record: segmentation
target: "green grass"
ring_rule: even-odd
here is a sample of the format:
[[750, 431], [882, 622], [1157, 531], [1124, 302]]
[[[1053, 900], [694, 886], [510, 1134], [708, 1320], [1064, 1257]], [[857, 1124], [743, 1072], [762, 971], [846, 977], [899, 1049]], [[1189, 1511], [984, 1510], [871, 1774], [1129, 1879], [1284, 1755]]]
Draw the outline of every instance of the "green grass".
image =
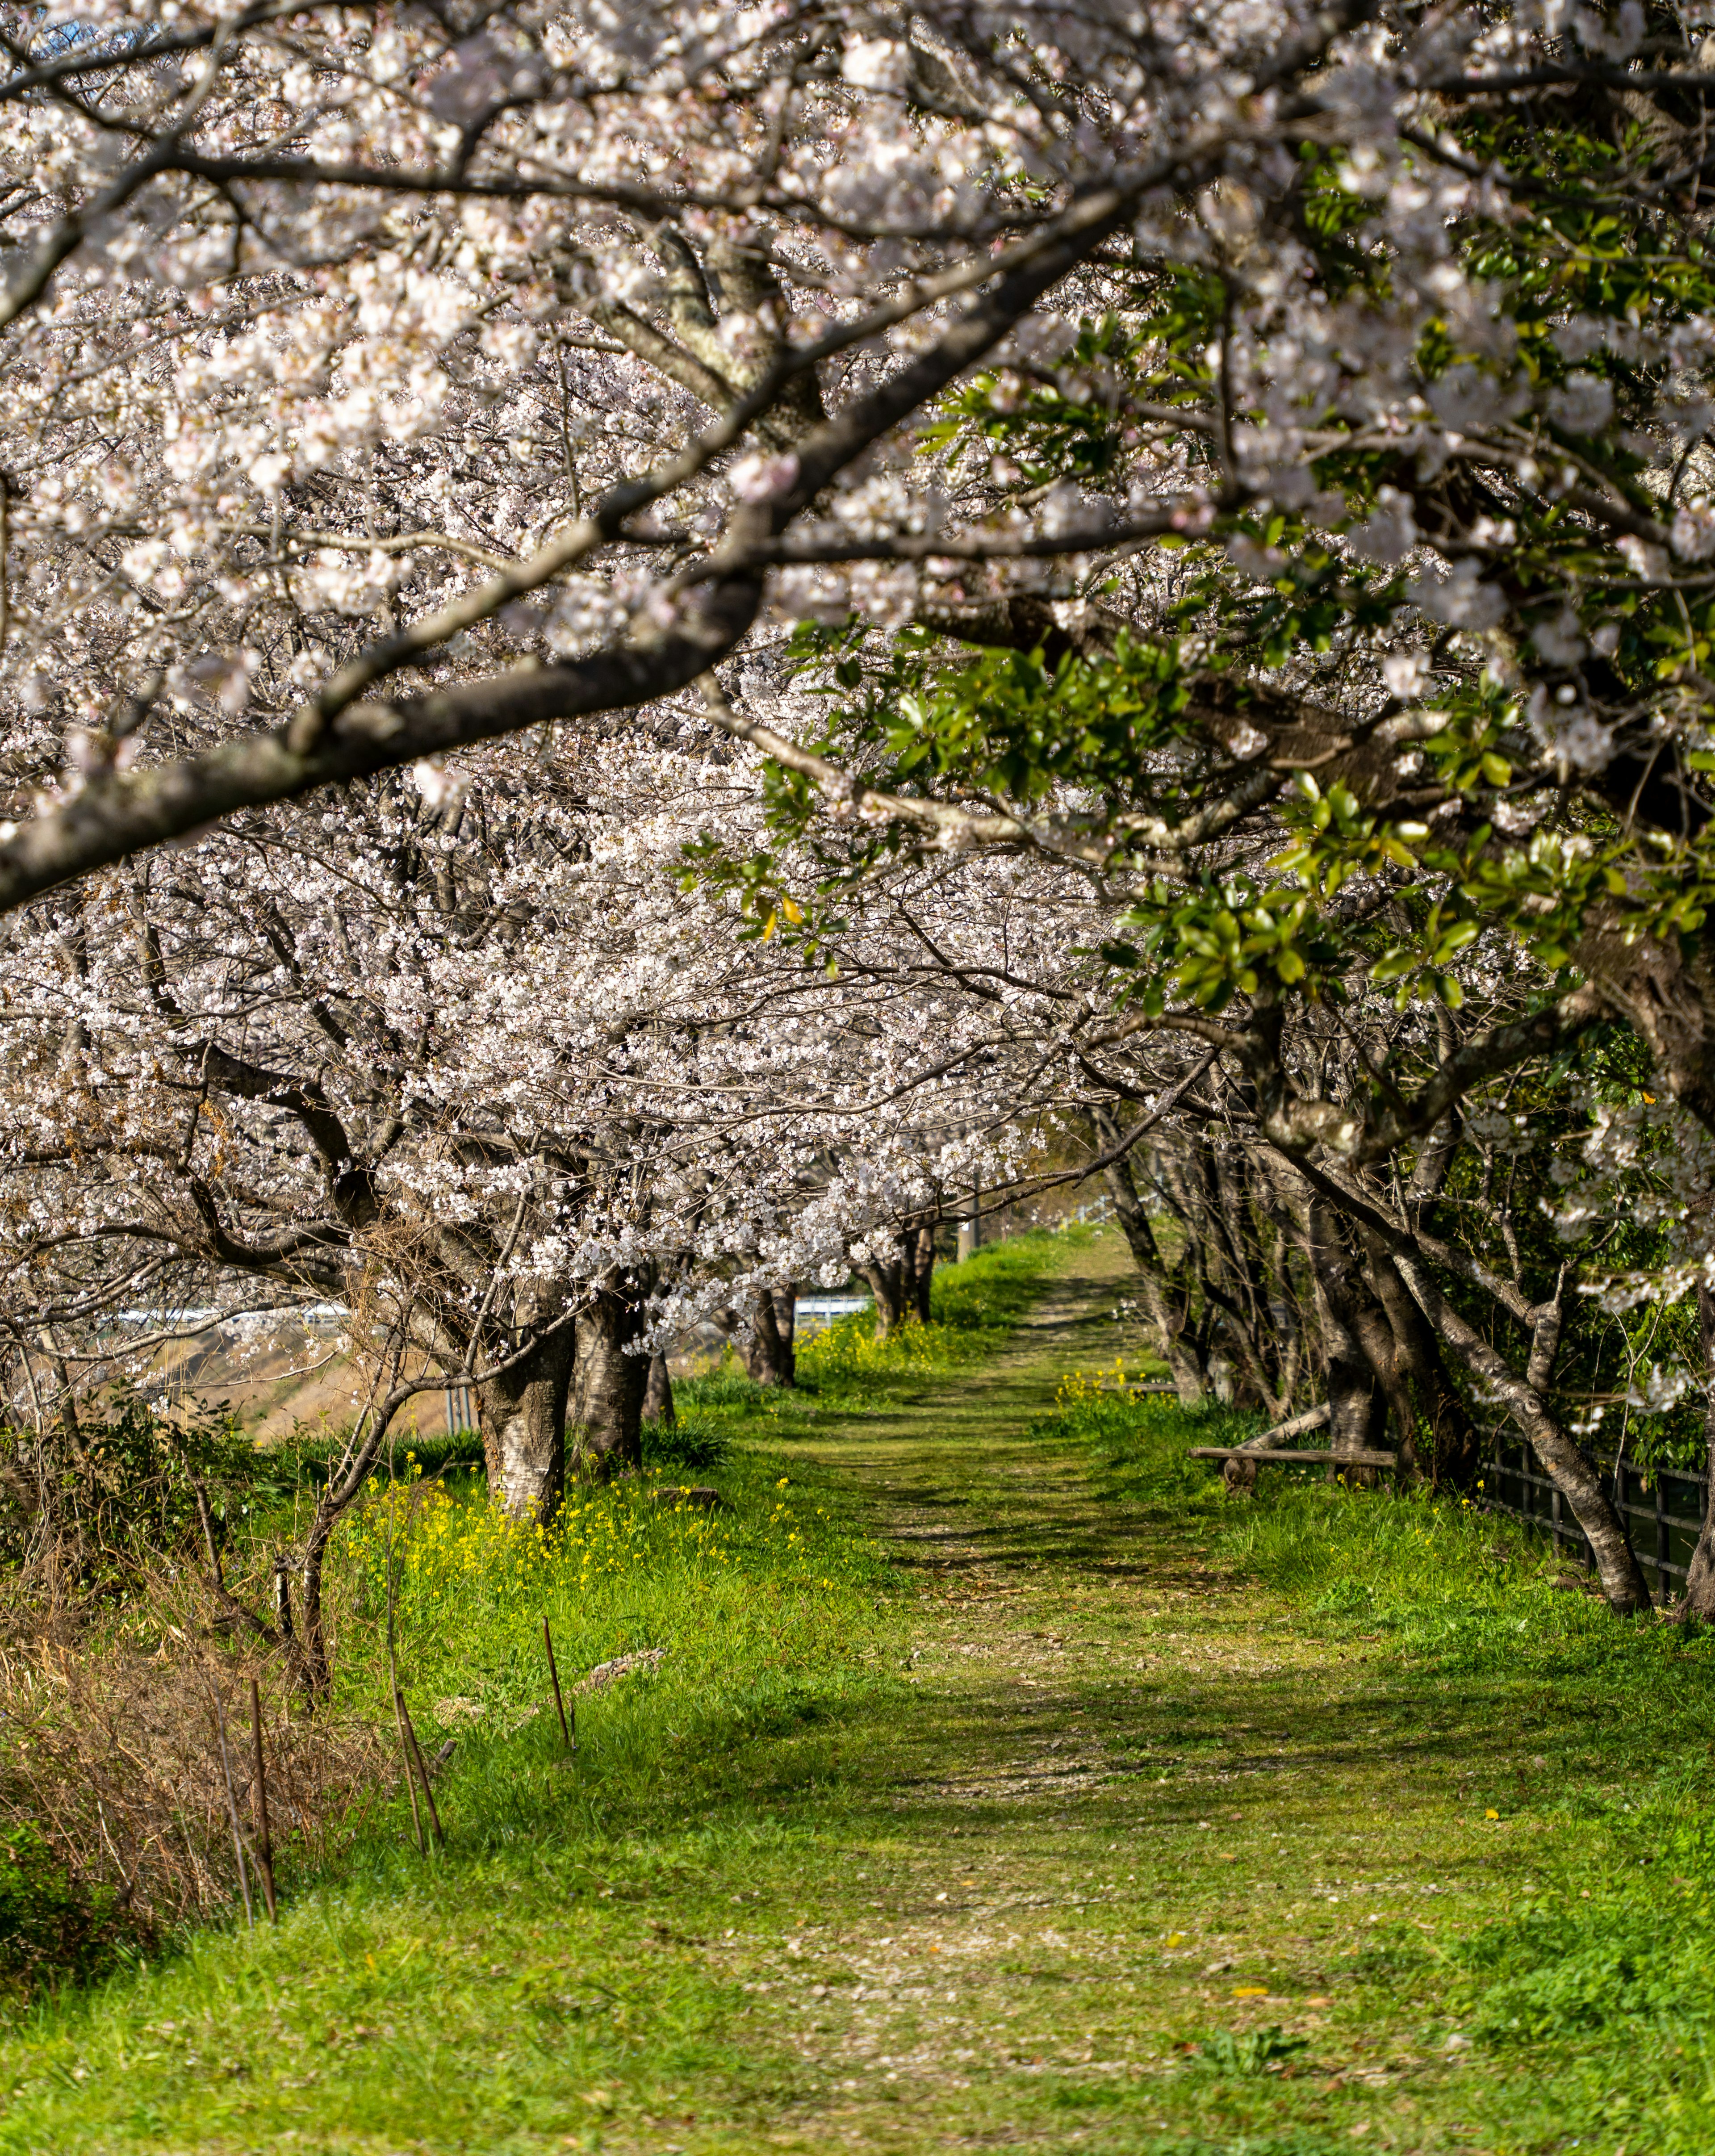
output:
[[[732, 1502], [700, 1532], [621, 1498], [510, 1585], [488, 1565], [482, 1521], [456, 1496], [413, 1558], [403, 1605], [413, 1697], [446, 1689], [482, 1703], [443, 1786], [449, 1848], [424, 1864], [407, 1845], [397, 1804], [329, 1877], [292, 1880], [279, 1933], [204, 1933], [172, 1958], [36, 2010], [1, 2046], [0, 2150], [688, 2151], [1010, 2149], [1111, 2156], [1349, 2156], [1353, 2149], [1690, 2156], [1715, 2138], [1715, 1650], [1708, 1639], [1611, 1618], [1513, 1527], [1451, 1505], [1332, 1488], [1265, 1470], [1255, 1501], [1232, 1502], [1187, 1450], [1252, 1425], [1060, 1379], [1112, 1365], [1116, 1238], [1045, 1250], [1081, 1276], [1033, 1312], [988, 1303], [980, 1357], [863, 1367], [798, 1401], [752, 1397], [724, 1374], [686, 1392], [727, 1448], [711, 1474]], [[568, 1666], [637, 1644], [670, 1646], [659, 1671], [582, 1702], [577, 1763], [562, 1760], [530, 1629], [544, 1605], [564, 1630]], [[437, 1599], [460, 1537], [478, 1543], [478, 1587], [462, 1606]]]
[[797, 1350], [797, 1388], [788, 1390], [757, 1386], [745, 1373], [730, 1350], [712, 1372], [679, 1382], [675, 1389], [680, 1419], [694, 1430], [714, 1430], [763, 1416], [783, 1435], [801, 1434], [830, 1411], [847, 1416], [910, 1401], [928, 1378], [981, 1363], [996, 1353], [1038, 1293], [1044, 1276], [1091, 1242], [1091, 1230], [1076, 1226], [1057, 1234], [1035, 1230], [983, 1249], [962, 1265], [938, 1266], [932, 1277], [930, 1322], [910, 1319], [885, 1339], [877, 1337], [872, 1312], [855, 1311], [803, 1337]]
[[[1548, 2148], [1598, 2129], [1666, 2156], [1708, 2147], [1715, 2118], [1715, 1633], [1616, 1620], [1547, 1541], [1459, 1497], [1395, 1496], [1266, 1469], [1254, 1504], [1228, 1501], [1213, 1468], [1186, 1458], [1189, 1445], [1237, 1442], [1248, 1426], [1217, 1409], [1199, 1415], [1107, 1395], [1083, 1399], [1038, 1427], [1088, 1447], [1108, 1491], [1123, 1502], [1173, 1505], [1216, 1564], [1276, 1593], [1340, 1654], [1363, 1645], [1389, 1668], [1383, 1721], [1368, 1734], [1458, 1756], [1445, 1767], [1466, 1823], [1480, 1822], [1507, 1851], [1490, 1902], [1452, 1933], [1381, 1928], [1363, 1960], [1393, 1971], [1507, 2074], [1496, 2110], [1513, 2111], [1522, 2076], [1537, 2085], [1513, 2130], [1494, 2145]], [[1477, 1701], [1491, 1702], [1506, 1718], [1479, 1733], [1467, 1717]], [[1470, 1748], [1421, 1742], [1459, 1730]]]
[[[743, 1981], [704, 1965], [696, 1932], [761, 1896], [771, 1903], [804, 1861], [819, 1870], [852, 1750], [901, 1695], [899, 1606], [907, 1590], [825, 1467], [776, 1450], [829, 1411], [814, 1357], [803, 1396], [763, 1393], [728, 1368], [683, 1387], [680, 1429], [650, 1434], [651, 1466], [715, 1485], [718, 1510], [659, 1500], [653, 1482], [577, 1496], [549, 1533], [496, 1520], [470, 1475], [460, 1449], [416, 1445], [342, 1530], [331, 1571], [339, 1707], [386, 1717], [385, 1612], [392, 1572], [400, 1666], [426, 1750], [455, 1738], [454, 1762], [437, 1785], [447, 1849], [420, 1860], [397, 1784], [331, 1873], [313, 1875], [288, 1829], [280, 1834], [285, 1910], [279, 1933], [209, 1928], [100, 1985], [44, 1999], [16, 2021], [3, 2051], [11, 2098], [0, 2118], [0, 2149], [273, 2147], [285, 2135], [323, 2148], [593, 2146], [611, 2114], [694, 2101], [720, 2113], [748, 2092], [790, 2085], [793, 2062], [754, 2034]], [[837, 1389], [845, 1414], [860, 1419], [920, 1390], [927, 1377], [994, 1348], [1064, 1246], [1042, 1237], [984, 1254], [943, 1297], [953, 1314], [864, 1358], [846, 1345]], [[578, 1752], [566, 1758], [548, 1689], [540, 1630], [547, 1617], [567, 1686], [592, 1666], [645, 1647], [665, 1650], [660, 1664], [577, 1702]]]

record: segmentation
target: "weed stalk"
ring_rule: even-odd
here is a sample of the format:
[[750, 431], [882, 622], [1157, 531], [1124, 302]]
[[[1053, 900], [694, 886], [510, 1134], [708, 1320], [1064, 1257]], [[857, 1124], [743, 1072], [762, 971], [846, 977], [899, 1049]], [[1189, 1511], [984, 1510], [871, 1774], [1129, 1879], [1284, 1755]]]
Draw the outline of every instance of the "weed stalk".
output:
[[576, 1754], [576, 1742], [573, 1725], [569, 1724], [557, 1671], [549, 1621], [545, 1614], [542, 1623], [548, 1667], [565, 1748], [568, 1754]]
[[254, 1676], [250, 1681], [250, 1702], [254, 1763], [254, 1797], [256, 1817], [256, 1851], [265, 1902], [270, 1922], [278, 1923], [275, 1877], [267, 1802], [267, 1794], [259, 1683]]
[[254, 1930], [255, 1919], [231, 1768], [223, 1708], [218, 1685], [212, 1687], [216, 1712], [216, 1725], [223, 1778], [238, 1869], [238, 1875], [248, 1928]]
[[[396, 1706], [408, 1748], [408, 1778], [413, 1761], [427, 1805], [436, 1843], [444, 1847], [445, 1837], [439, 1816], [428, 1771], [401, 1689], [395, 1685]], [[413, 1796], [413, 1816], [416, 1809]]]

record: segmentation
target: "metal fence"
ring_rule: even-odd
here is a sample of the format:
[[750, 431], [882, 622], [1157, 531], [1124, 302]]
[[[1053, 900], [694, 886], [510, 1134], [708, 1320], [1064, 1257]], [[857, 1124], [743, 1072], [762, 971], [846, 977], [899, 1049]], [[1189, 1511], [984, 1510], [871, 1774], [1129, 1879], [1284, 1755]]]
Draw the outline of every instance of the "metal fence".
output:
[[[1683, 1583], [1708, 1507], [1708, 1476], [1694, 1471], [1641, 1468], [1628, 1460], [1586, 1453], [1589, 1464], [1605, 1480], [1637, 1562], [1660, 1601], [1676, 1594]], [[1590, 1547], [1558, 1489], [1539, 1469], [1527, 1444], [1491, 1433], [1491, 1455], [1483, 1461], [1479, 1503], [1485, 1509], [1510, 1516], [1551, 1535], [1557, 1549], [1565, 1548], [1588, 1567], [1594, 1563]]]

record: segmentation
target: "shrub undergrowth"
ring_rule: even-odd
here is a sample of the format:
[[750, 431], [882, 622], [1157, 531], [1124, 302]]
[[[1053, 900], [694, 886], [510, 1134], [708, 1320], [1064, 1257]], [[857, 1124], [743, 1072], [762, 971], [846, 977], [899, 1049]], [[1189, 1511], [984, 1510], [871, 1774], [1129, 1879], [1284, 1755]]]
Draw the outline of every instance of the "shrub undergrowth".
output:
[[[192, 1472], [201, 1475], [228, 1586], [250, 1608], [271, 1614], [274, 1552], [288, 1549], [342, 1444], [336, 1432], [311, 1427], [259, 1453], [214, 1409], [186, 1429], [167, 1426], [129, 1395], [76, 1441], [101, 1470], [93, 1503], [65, 1466], [78, 1565], [51, 1573], [48, 1601], [21, 1594], [28, 1522], [13, 1522], [13, 1656], [0, 1661], [0, 1992], [87, 1976], [236, 1911], [238, 1883], [218, 1723], [223, 1700], [234, 1796], [248, 1822], [247, 1682], [262, 1681], [281, 1884], [289, 1896], [398, 1844], [408, 1819], [392, 1724], [395, 1666], [426, 1749], [454, 1751], [441, 1799], [451, 1830], [476, 1847], [518, 1830], [520, 1790], [560, 1747], [542, 1635], [547, 1620], [568, 1692], [593, 1668], [638, 1655], [645, 1660], [583, 1702], [578, 1768], [588, 1798], [609, 1811], [656, 1800], [668, 1761], [687, 1803], [757, 1730], [814, 1723], [873, 1681], [873, 1640], [893, 1575], [819, 1480], [773, 1450], [834, 1403], [878, 1401], [993, 1350], [1061, 1250], [1055, 1238], [1035, 1235], [996, 1246], [934, 1281], [934, 1321], [878, 1343], [865, 1316], [804, 1343], [801, 1391], [764, 1391], [729, 1363], [680, 1387], [677, 1424], [645, 1431], [644, 1476], [604, 1490], [574, 1491], [551, 1527], [506, 1522], [488, 1506], [476, 1435], [418, 1440], [406, 1425], [335, 1541], [326, 1578], [335, 1695], [311, 1716], [292, 1706], [290, 1668], [208, 1599]], [[31, 1643], [46, 1622], [57, 1643], [45, 1660]]]
[[[874, 1550], [836, 1518], [814, 1488], [755, 1454], [735, 1453], [721, 1463], [719, 1505], [711, 1509], [653, 1480], [571, 1496], [552, 1527], [509, 1521], [490, 1506], [480, 1487], [399, 1483], [381, 1488], [348, 1526], [340, 1558], [354, 1581], [353, 1620], [373, 1636], [384, 1623], [391, 1570], [399, 1661], [430, 1727], [463, 1736], [477, 1725], [508, 1731], [549, 1701], [541, 1625], [550, 1620], [562, 1673], [573, 1681], [594, 1666], [650, 1650], [664, 1651], [659, 1674], [628, 1680], [635, 1690], [658, 1683], [716, 1708], [727, 1676], [763, 1661], [778, 1669], [834, 1678], [846, 1660], [840, 1644], [860, 1602], [886, 1578]], [[383, 1707], [386, 1669], [361, 1647], [341, 1654], [341, 1681], [354, 1699]]]

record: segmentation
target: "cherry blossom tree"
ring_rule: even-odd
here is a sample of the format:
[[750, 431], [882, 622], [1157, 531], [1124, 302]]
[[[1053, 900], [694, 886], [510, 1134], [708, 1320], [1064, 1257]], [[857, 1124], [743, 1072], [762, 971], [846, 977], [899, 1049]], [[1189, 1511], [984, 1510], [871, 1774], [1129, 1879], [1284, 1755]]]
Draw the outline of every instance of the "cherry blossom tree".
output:
[[[1022, 353], [1057, 336], [1065, 280], [1125, 271], [1143, 204], [1328, 123], [1306, 80], [1365, 9], [1189, 9], [1101, 28], [1075, 10], [950, 8], [909, 18], [778, 1], [749, 11], [508, 6], [474, 15], [264, 4], [230, 15], [117, 11], [47, 35], [20, 9], [9, 17], [3, 372], [13, 439], [33, 445], [9, 473], [6, 655], [18, 814], [0, 847], [0, 906], [228, 814], [536, 726], [670, 696], [751, 634], [784, 564], [841, 562], [886, 606], [915, 583], [940, 517], [916, 509], [893, 531], [900, 430], [1010, 336]], [[1048, 531], [947, 537], [954, 557], [1065, 552]], [[1185, 506], [1148, 501], [1131, 516], [1138, 534], [1171, 528]]]
[[[433, 814], [492, 767], [520, 788], [501, 865], [469, 870], [482, 891], [554, 878], [521, 865], [562, 826], [552, 732], [593, 725], [614, 767], [721, 735], [768, 761], [765, 798], [671, 835], [712, 916], [757, 931], [694, 1018], [645, 997], [650, 1025], [719, 1046], [721, 1124], [686, 1127], [661, 1062], [619, 1074], [550, 1024], [521, 1080], [473, 1047], [468, 1084], [500, 1089], [504, 1130], [634, 1131], [575, 1160], [577, 1192], [485, 1200], [483, 1265], [414, 1288], [388, 1324], [499, 1323], [512, 1219], [547, 1268], [507, 1318], [544, 1353], [565, 1290], [541, 1204], [629, 1224], [603, 1262], [670, 1271], [690, 1311], [783, 1288], [809, 1257], [898, 1264], [896, 1237], [972, 1168], [955, 1147], [1054, 1112], [1086, 1114], [1171, 1338], [1214, 1312], [1271, 1405], [1315, 1369], [1338, 1448], [1376, 1433], [1469, 1463], [1471, 1401], [1499, 1402], [1573, 1502], [1618, 1608], [1647, 1598], [1556, 1380], [1577, 1281], [1493, 1194], [1520, 1087], [1585, 1121], [1646, 1088], [1715, 1129], [1708, 850], [1711, 361], [1705, 25], [1689, 8], [1296, 6], [839, 8], [777, 3], [747, 11], [506, 8], [476, 16], [335, 8], [92, 16], [74, 36], [10, 18], [0, 393], [11, 401], [0, 650], [12, 827], [0, 839], [0, 899], [75, 973], [116, 934], [112, 898], [215, 855], [150, 855], [221, 818], [321, 817], [369, 907], [415, 785]], [[742, 1009], [788, 978], [830, 1054], [807, 1120], [760, 1180], [740, 1184], [734, 1130], [791, 1122], [761, 1093]], [[331, 1183], [310, 1234], [372, 1235], [347, 1110], [318, 1153], [303, 1059], [289, 1111]], [[1006, 877], [1078, 929], [1023, 956], [987, 949]], [[889, 1001], [949, 1035], [888, 1094]], [[408, 1007], [458, 937], [444, 925], [397, 967]], [[1291, 1301], [1314, 1320], [1294, 1370], [1262, 1315]], [[201, 929], [172, 927], [165, 963], [198, 968]], [[1149, 1211], [1173, 1196], [1183, 1224], [1164, 1251]], [[469, 1147], [466, 1092], [443, 1130]], [[578, 931], [552, 890], [553, 939]]]
[[[1141, 1030], [1214, 1050], [1223, 1076], [1193, 1104], [1228, 1122], [1294, 1214], [1315, 1287], [1337, 1442], [1372, 1433], [1383, 1401], [1435, 1375], [1425, 1344], [1528, 1435], [1587, 1532], [1617, 1608], [1647, 1599], [1624, 1533], [1553, 1395], [1576, 1269], [1525, 1256], [1512, 1217], [1453, 1239], [1435, 1226], [1500, 1092], [1634, 1033], [1662, 1090], [1707, 1124], [1707, 698], [1702, 669], [1710, 295], [1702, 273], [1702, 33], [1691, 14], [1517, 10], [1379, 18], [1315, 83], [1330, 130], [1207, 187], [1177, 187], [1139, 225], [1140, 262], [1055, 351], [1006, 352], [947, 398], [923, 440], [945, 474], [999, 479], [1018, 528], [1110, 531], [1020, 593], [1016, 573], [964, 578], [891, 639], [843, 624], [799, 640], [802, 665], [845, 694], [819, 739], [749, 729], [804, 784], [782, 810], [783, 829], [857, 809], [870, 833], [855, 854], [998, 846], [1086, 870], [1126, 916], [1106, 943], [1109, 999]], [[1175, 498], [1181, 523], [1141, 545], [1123, 527], [1137, 501]], [[957, 662], [922, 630], [947, 629], [990, 654]]]
[[[273, 809], [32, 909], [13, 923], [0, 1070], [1, 1188], [14, 1404], [54, 1414], [120, 1373], [141, 1374], [182, 1311], [268, 1326], [309, 1304], [341, 1308], [362, 1412], [301, 1553], [307, 1667], [325, 1681], [318, 1587], [326, 1543], [411, 1394], [459, 1377], [477, 1390], [492, 1494], [516, 1516], [548, 1517], [567, 1483], [634, 1471], [650, 1345], [718, 1312], [762, 1337], [800, 1278], [840, 1282], [949, 1186], [1014, 1173], [1029, 1149], [1015, 1074], [996, 1057], [988, 1014], [942, 988], [808, 965], [761, 917], [688, 870], [713, 815], [727, 833], [763, 830], [759, 760], [705, 731], [697, 752], [564, 735], [522, 775], [495, 754], [427, 786], [398, 777], [335, 814]], [[1009, 878], [970, 863], [971, 905], [942, 893], [944, 948], [973, 963], [986, 954]], [[850, 940], [881, 947], [896, 932], [899, 899], [875, 892]]]

